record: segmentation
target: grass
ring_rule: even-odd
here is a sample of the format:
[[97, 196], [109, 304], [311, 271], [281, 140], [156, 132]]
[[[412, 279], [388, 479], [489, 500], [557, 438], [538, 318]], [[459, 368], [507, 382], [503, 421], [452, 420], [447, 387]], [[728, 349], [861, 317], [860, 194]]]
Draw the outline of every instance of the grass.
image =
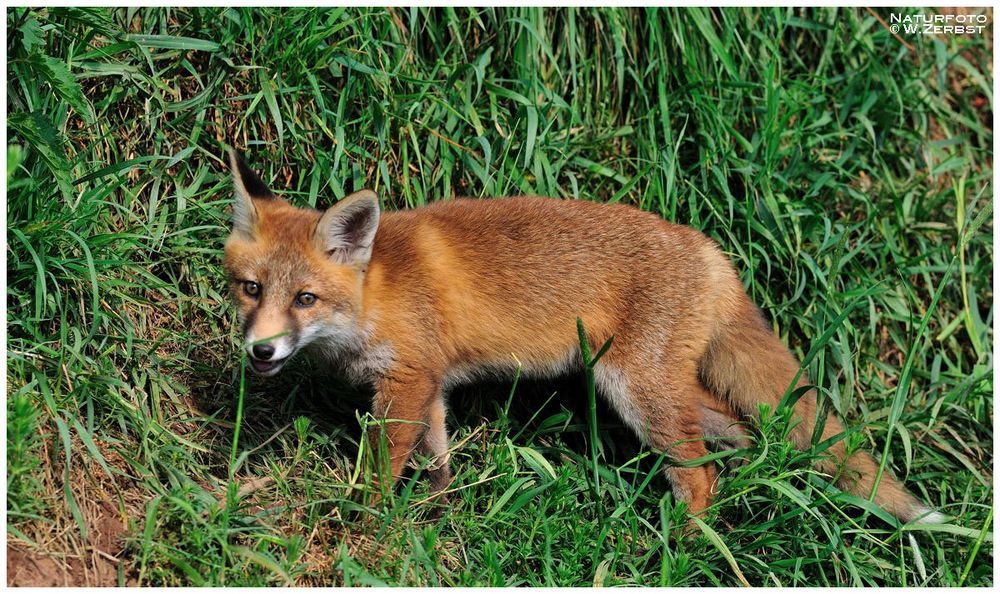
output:
[[[71, 582], [94, 583], [97, 563], [112, 563], [110, 583], [153, 585], [739, 585], [992, 585], [993, 420], [992, 35], [907, 37], [908, 49], [864, 9], [171, 9], [7, 9], [7, 533], [9, 546], [56, 560]], [[765, 411], [744, 465], [726, 468], [701, 539], [680, 536], [686, 517], [672, 499], [659, 455], [640, 448], [599, 400], [591, 413], [583, 380], [471, 386], [451, 395], [454, 488], [449, 512], [437, 520], [419, 469], [374, 509], [361, 505], [369, 466], [361, 449], [368, 395], [298, 362], [272, 382], [243, 376], [238, 334], [220, 266], [231, 198], [222, 142], [244, 147], [267, 182], [297, 204], [322, 207], [361, 187], [377, 189], [388, 208], [410, 208], [456, 195], [493, 196], [520, 193], [630, 203], [706, 232], [729, 251], [750, 293], [808, 369], [826, 406], [859, 430], [850, 438], [876, 455], [919, 496], [955, 519], [943, 529], [899, 525], [865, 502], [839, 492], [809, 465], [819, 453], [794, 451], [783, 439], [788, 419]], [[91, 553], [108, 517], [121, 525], [110, 559]]]

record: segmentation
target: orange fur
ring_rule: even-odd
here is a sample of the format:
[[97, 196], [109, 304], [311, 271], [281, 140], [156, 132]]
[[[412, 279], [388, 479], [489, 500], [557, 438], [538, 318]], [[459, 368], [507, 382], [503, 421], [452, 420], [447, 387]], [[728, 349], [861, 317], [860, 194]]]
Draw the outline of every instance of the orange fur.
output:
[[[706, 455], [706, 433], [742, 445], [746, 437], [734, 420], [756, 414], [758, 402], [776, 406], [799, 368], [792, 354], [767, 330], [732, 266], [714, 242], [699, 232], [627, 206], [528, 197], [443, 201], [412, 211], [380, 213], [375, 195], [367, 191], [346, 198], [325, 213], [292, 207], [276, 197], [233, 155], [237, 194], [235, 229], [225, 247], [225, 263], [248, 338], [273, 341], [281, 355], [317, 348], [355, 379], [375, 386], [374, 414], [385, 418], [391, 477], [398, 477], [415, 449], [437, 459], [431, 478], [437, 490], [449, 483], [444, 396], [450, 386], [487, 375], [512, 375], [520, 364], [526, 376], [549, 377], [580, 369], [576, 319], [581, 317], [595, 345], [615, 336], [614, 345], [594, 369], [601, 393], [642, 440], [682, 462]], [[690, 468], [675, 464], [666, 471], [677, 496], [698, 514], [710, 504], [716, 468], [707, 464]], [[839, 443], [822, 469], [834, 474], [844, 462], [839, 485], [863, 497], [871, 489], [874, 463], [866, 453], [847, 454]], [[877, 491], [875, 501], [901, 518], [910, 519], [929, 511], [886, 474]], [[809, 447], [815, 415], [815, 396], [811, 391], [796, 404], [797, 426], [791, 434], [798, 447]], [[304, 308], [295, 301], [304, 291], [315, 295], [316, 303]], [[834, 418], [824, 427], [824, 439], [843, 430]], [[248, 296], [243, 282], [258, 282], [261, 293]], [[282, 364], [254, 361], [271, 374]]]

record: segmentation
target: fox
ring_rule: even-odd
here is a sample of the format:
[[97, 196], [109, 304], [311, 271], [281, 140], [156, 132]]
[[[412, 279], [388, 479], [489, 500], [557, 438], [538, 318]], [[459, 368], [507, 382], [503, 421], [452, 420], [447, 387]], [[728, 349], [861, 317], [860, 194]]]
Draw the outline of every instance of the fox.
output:
[[[387, 447], [388, 482], [397, 481], [416, 452], [431, 460], [427, 473], [432, 492], [444, 492], [452, 483], [446, 398], [453, 387], [484, 378], [554, 378], [584, 369], [576, 321], [581, 319], [591, 341], [612, 345], [592, 368], [598, 392], [642, 443], [667, 456], [666, 477], [676, 498], [694, 518], [710, 507], [718, 473], [714, 463], [684, 464], [707, 456], [710, 437], [741, 446], [749, 443], [744, 421], [759, 415], [761, 403], [775, 411], [790, 388], [803, 392], [792, 408], [791, 443], [802, 450], [811, 447], [817, 414], [816, 392], [796, 358], [770, 328], [719, 244], [699, 231], [628, 205], [527, 196], [484, 199], [448, 199], [410, 210], [383, 211], [375, 191], [359, 190], [323, 210], [297, 207], [273, 193], [235, 149], [228, 150], [235, 194], [231, 232], [224, 246], [224, 269], [236, 307], [250, 368], [261, 376], [275, 376], [298, 352], [306, 350], [353, 382], [374, 388], [370, 412], [383, 422], [372, 437], [372, 447]], [[887, 470], [876, 484], [879, 465], [867, 451], [849, 451], [842, 440], [834, 440], [817, 466], [844, 491], [873, 502], [904, 522], [942, 523], [946, 517], [919, 501]], [[844, 433], [843, 424], [831, 414], [820, 429], [822, 441]]]

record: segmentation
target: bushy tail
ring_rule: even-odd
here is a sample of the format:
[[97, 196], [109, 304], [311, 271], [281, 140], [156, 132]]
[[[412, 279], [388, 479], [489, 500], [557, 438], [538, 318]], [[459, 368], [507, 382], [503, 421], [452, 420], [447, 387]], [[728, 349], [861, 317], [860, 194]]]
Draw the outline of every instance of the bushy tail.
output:
[[[733, 314], [719, 319], [715, 334], [701, 362], [701, 372], [706, 386], [718, 395], [728, 398], [735, 408], [745, 415], [756, 415], [761, 402], [775, 410], [799, 369], [799, 362], [768, 328], [761, 314], [741, 290]], [[869, 497], [878, 469], [878, 463], [866, 452], [854, 452], [845, 462], [846, 450], [843, 440], [828, 448], [829, 455], [819, 466], [822, 471], [838, 477], [837, 484], [843, 490], [864, 499]], [[936, 523], [944, 520], [944, 516], [930, 510], [904, 488], [888, 471], [881, 476], [874, 502], [905, 522], [920, 518], [924, 522]], [[789, 435], [796, 447], [803, 449], [810, 447], [814, 426], [816, 407], [815, 391], [811, 390], [800, 398], [795, 406], [797, 423]], [[831, 415], [825, 421], [822, 440], [843, 432], [842, 423]], [[798, 387], [809, 382], [804, 374], [799, 380]]]

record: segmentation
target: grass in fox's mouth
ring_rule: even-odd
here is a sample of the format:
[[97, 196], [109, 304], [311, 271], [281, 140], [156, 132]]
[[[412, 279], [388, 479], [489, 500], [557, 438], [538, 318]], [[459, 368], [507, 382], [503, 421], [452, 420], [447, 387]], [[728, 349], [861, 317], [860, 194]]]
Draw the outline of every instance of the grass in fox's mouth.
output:
[[[992, 585], [993, 416], [992, 34], [907, 36], [908, 49], [865, 9], [477, 9], [11, 8], [7, 10], [7, 525], [9, 583], [185, 585], [861, 585]], [[808, 369], [827, 408], [858, 429], [851, 444], [875, 453], [920, 498], [954, 518], [947, 527], [899, 526], [865, 502], [839, 492], [783, 439], [788, 420], [766, 412], [743, 465], [725, 466], [703, 538], [681, 538], [687, 518], [672, 498], [659, 455], [640, 448], [598, 399], [594, 441], [585, 379], [473, 385], [450, 395], [454, 478], [448, 511], [439, 519], [419, 470], [373, 509], [364, 505], [369, 469], [362, 438], [368, 394], [315, 370], [299, 355], [274, 379], [241, 378], [241, 344], [220, 265], [231, 199], [222, 143], [244, 147], [267, 183], [297, 204], [321, 207], [361, 187], [377, 189], [387, 208], [408, 208], [458, 195], [534, 194], [629, 203], [707, 232], [730, 253], [752, 297], [800, 359], [816, 349]], [[24, 572], [33, 559], [47, 574]]]

